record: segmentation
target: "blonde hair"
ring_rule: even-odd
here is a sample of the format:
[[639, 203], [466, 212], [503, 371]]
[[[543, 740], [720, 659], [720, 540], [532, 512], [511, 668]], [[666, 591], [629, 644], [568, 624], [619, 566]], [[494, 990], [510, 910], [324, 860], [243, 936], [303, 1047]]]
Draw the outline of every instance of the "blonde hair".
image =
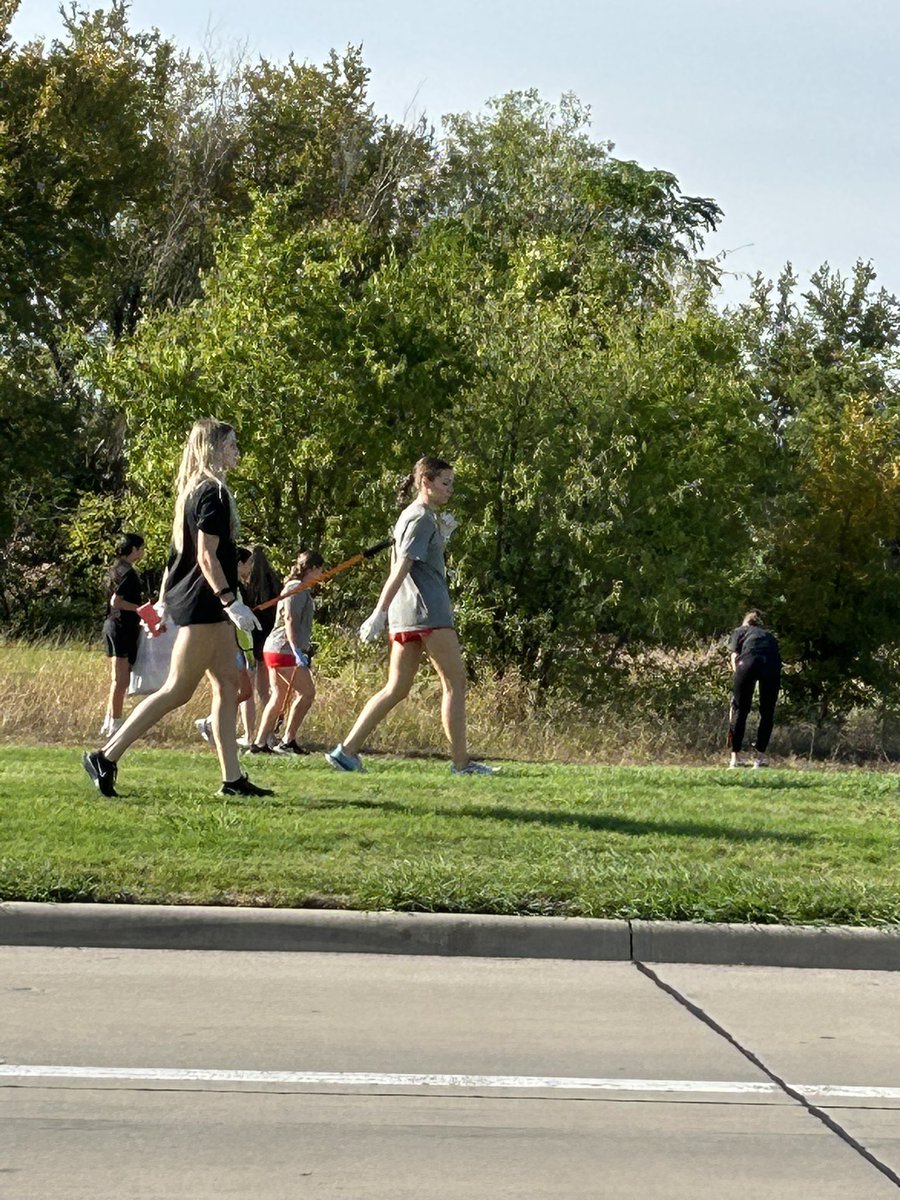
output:
[[224, 469], [222, 463], [222, 450], [226, 440], [235, 430], [229, 424], [208, 417], [197, 420], [191, 429], [184, 449], [175, 487], [176, 493], [172, 539], [179, 553], [183, 548], [184, 534], [184, 513], [187, 502], [197, 489], [205, 482], [213, 482], [218, 485], [221, 496], [226, 498], [230, 514], [230, 530], [232, 539], [237, 540], [238, 522], [233, 496], [224, 481]]

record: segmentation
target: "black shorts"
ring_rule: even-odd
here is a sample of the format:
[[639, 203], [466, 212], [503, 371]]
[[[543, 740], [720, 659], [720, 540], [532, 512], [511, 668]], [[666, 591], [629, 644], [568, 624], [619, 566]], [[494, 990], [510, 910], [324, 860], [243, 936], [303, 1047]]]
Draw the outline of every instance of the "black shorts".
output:
[[139, 631], [133, 631], [123, 630], [108, 626], [104, 626], [103, 636], [106, 656], [112, 658], [126, 658], [132, 667], [135, 663], [138, 645]]

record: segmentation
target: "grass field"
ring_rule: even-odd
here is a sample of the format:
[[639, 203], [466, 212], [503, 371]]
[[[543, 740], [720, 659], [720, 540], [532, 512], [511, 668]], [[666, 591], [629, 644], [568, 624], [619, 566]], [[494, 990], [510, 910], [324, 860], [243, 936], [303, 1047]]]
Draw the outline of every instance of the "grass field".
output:
[[0, 832], [0, 898], [296, 906], [772, 922], [897, 923], [900, 919], [900, 781], [893, 773], [857, 771], [730, 772], [712, 768], [575, 766], [508, 763], [496, 779], [452, 778], [444, 762], [370, 757], [367, 775], [337, 775], [318, 757], [253, 764], [253, 777], [278, 789], [275, 797], [256, 800], [216, 797], [217, 765], [209, 751], [138, 750], [122, 761], [119, 800], [103, 800], [88, 782], [75, 750], [7, 746], [0, 750], [3, 804]]

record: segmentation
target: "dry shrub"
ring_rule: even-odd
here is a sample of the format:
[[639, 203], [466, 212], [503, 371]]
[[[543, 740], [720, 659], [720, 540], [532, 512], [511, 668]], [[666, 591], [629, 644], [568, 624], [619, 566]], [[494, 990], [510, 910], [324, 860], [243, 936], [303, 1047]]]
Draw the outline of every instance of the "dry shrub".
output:
[[[573, 694], [551, 692], [541, 696], [516, 672], [483, 676], [470, 685], [468, 700], [469, 739], [474, 755], [499, 759], [620, 764], [721, 762], [725, 753], [730, 675], [720, 649], [701, 647], [690, 653], [649, 652], [625, 661], [625, 667], [604, 679], [597, 703], [589, 709]], [[101, 649], [67, 642], [0, 644], [0, 742], [83, 746], [96, 744], [108, 692], [109, 668]], [[385, 681], [385, 653], [345, 642], [343, 657], [335, 642], [322, 657], [317, 675], [318, 697], [304, 727], [302, 739], [314, 746], [328, 747], [347, 732], [363, 704]], [[369, 751], [447, 756], [440, 718], [440, 684], [427, 666], [416, 680], [410, 698], [395, 709], [370, 738]], [[900, 725], [894, 715], [860, 708], [840, 724], [817, 731], [816, 757], [838, 761], [871, 762], [900, 756]], [[209, 711], [209, 690], [203, 685], [188, 706], [169, 715], [143, 741], [149, 747], [200, 748], [192, 722]], [[812, 727], [799, 720], [777, 724], [771, 748], [775, 756], [808, 758]]]

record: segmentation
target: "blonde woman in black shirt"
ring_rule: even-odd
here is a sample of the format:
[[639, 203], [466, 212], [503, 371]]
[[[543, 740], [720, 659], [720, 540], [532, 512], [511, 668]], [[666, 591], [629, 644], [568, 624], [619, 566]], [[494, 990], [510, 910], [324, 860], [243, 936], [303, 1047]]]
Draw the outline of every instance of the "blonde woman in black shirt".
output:
[[271, 791], [254, 786], [240, 770], [236, 740], [238, 684], [235, 628], [250, 632], [259, 625], [251, 610], [238, 597], [236, 536], [238, 523], [234, 500], [225, 482], [227, 473], [236, 467], [240, 457], [234, 427], [212, 418], [202, 418], [192, 427], [184, 450], [177, 480], [172, 550], [163, 587], [167, 615], [179, 626], [168, 677], [162, 688], [142, 702], [113, 737], [100, 750], [83, 755], [84, 768], [103, 796], [114, 796], [118, 762], [128, 747], [171, 711], [187, 703], [206, 674], [213, 692], [212, 724], [223, 781], [220, 794], [269, 795]]

